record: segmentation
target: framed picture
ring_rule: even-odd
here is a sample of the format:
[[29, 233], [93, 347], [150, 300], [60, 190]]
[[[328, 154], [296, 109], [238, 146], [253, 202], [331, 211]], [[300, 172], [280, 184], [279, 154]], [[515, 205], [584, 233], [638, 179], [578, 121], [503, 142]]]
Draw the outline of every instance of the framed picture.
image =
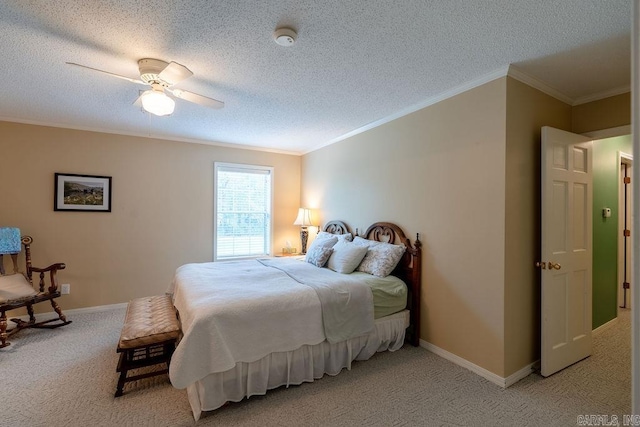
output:
[[55, 173], [54, 211], [82, 211], [105, 212], [111, 212], [111, 177], [87, 175]]

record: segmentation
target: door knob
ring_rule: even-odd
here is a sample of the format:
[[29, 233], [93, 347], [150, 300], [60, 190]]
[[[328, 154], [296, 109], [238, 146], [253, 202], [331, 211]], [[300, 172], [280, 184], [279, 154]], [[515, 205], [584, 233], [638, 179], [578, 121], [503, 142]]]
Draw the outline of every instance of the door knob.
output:
[[549, 269], [552, 270], [554, 269], [559, 270], [561, 269], [561, 265], [559, 263], [549, 262], [548, 265]]
[[546, 262], [544, 262], [536, 261], [535, 266], [542, 269], [546, 269]]

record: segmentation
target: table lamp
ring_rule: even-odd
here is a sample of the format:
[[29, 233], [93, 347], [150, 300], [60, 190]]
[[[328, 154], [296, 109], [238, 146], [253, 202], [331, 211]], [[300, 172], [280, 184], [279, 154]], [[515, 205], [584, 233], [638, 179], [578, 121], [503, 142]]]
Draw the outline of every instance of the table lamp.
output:
[[306, 208], [299, 208], [297, 217], [294, 222], [294, 225], [298, 225], [301, 226], [300, 236], [301, 238], [301, 253], [306, 255], [306, 249], [308, 237], [308, 232], [307, 227], [312, 225], [310, 217], [311, 210]]

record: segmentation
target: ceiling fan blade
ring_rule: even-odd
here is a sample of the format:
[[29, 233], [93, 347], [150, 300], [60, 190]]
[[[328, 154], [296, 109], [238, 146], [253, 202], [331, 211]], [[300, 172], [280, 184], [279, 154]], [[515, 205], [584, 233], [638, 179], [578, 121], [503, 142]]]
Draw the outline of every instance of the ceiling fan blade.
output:
[[176, 97], [199, 105], [215, 109], [219, 109], [224, 107], [224, 102], [220, 101], [197, 94], [179, 89], [166, 89]]
[[147, 85], [148, 84], [138, 79], [134, 79], [116, 74], [109, 72], [82, 65], [76, 63], [66, 62], [66, 64], [75, 66], [95, 71], [128, 81], [134, 83], [145, 85]]
[[193, 74], [188, 68], [182, 65], [175, 62], [171, 62], [164, 70], [159, 73], [158, 77], [162, 80], [170, 85], [173, 85], [183, 80], [192, 76]]
[[142, 93], [144, 93], [144, 91], [140, 91], [139, 95], [133, 103], [134, 106], [140, 109], [143, 109], [142, 102]]

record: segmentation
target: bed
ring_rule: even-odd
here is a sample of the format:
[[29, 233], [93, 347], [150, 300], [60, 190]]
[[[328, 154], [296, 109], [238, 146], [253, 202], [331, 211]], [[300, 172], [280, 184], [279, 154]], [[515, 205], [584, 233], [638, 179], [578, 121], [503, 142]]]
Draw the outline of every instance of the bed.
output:
[[[399, 261], [389, 276], [378, 277], [361, 271], [344, 274], [290, 257], [209, 263], [187, 264], [178, 268], [169, 290], [181, 321], [183, 335], [171, 360], [170, 379], [175, 388], [186, 389], [194, 417], [197, 421], [203, 411], [215, 410], [228, 402], [237, 402], [247, 397], [264, 394], [271, 389], [313, 381], [326, 374], [337, 375], [344, 368], [349, 369], [354, 360], [367, 360], [377, 352], [399, 350], [405, 341], [415, 346], [419, 344], [421, 268], [421, 245], [418, 235], [413, 245], [398, 225], [381, 221], [370, 226], [362, 236], [354, 233], [340, 220], [327, 223], [318, 237], [342, 241], [355, 234], [354, 243], [340, 243], [356, 250], [355, 243], [368, 248], [363, 252], [371, 254], [370, 246], [391, 247], [374, 242], [391, 243], [403, 249]], [[389, 296], [404, 293], [404, 300]]]

